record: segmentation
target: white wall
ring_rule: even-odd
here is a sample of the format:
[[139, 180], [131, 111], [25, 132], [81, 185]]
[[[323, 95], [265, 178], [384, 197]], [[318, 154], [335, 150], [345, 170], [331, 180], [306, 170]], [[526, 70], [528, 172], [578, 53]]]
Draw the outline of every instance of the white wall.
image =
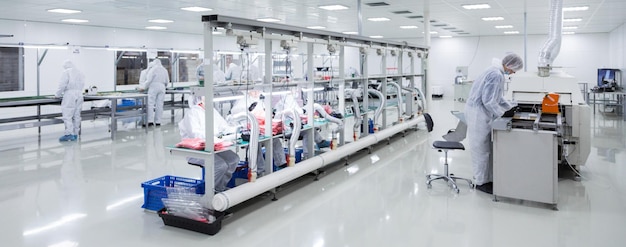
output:
[[[609, 56], [611, 68], [616, 68], [620, 69], [624, 72], [626, 69], [626, 22], [611, 32], [610, 35], [610, 56]], [[626, 85], [623, 81], [621, 85]]]
[[[506, 52], [514, 52], [524, 58], [524, 43], [523, 36], [484, 36], [482, 37], [471, 37], [461, 38], [457, 37], [445, 39], [437, 38], [432, 38], [429, 59], [429, 78], [431, 85], [444, 85], [445, 94], [453, 94], [453, 86], [456, 66], [468, 66], [468, 76], [471, 81], [478, 76], [491, 64], [492, 58], [502, 58]], [[609, 33], [599, 33], [597, 34], [563, 35], [560, 52], [554, 62], [554, 66], [561, 67], [563, 71], [577, 78], [578, 82], [588, 82], [592, 88], [596, 83], [597, 68], [610, 67], [611, 63], [609, 57], [610, 52], [609, 45]], [[539, 52], [547, 38], [547, 35], [529, 35], [527, 41], [527, 59], [525, 63], [528, 72], [536, 72]], [[418, 40], [412, 43], [424, 43]]]

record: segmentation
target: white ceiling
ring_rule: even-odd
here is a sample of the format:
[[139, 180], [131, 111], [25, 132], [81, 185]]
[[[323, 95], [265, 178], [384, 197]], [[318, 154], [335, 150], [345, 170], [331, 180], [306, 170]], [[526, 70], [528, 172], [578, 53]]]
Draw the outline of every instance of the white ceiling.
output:
[[[325, 30], [338, 32], [357, 31], [357, 0], [229, 0], [211, 1], [189, 0], [6, 0], [0, 0], [0, 19], [61, 23], [61, 19], [72, 18], [90, 20], [85, 24], [71, 24], [136, 29], [143, 29], [147, 26], [159, 25], [167, 27], [167, 32], [191, 33], [198, 34], [202, 32], [201, 16], [215, 14], [252, 19], [263, 17], [273, 17], [281, 19], [280, 23], [297, 26], [326, 26]], [[363, 36], [380, 35], [387, 39], [405, 39], [422, 37], [423, 25], [421, 18], [407, 18], [411, 16], [422, 16], [424, 12], [425, 2], [429, 2], [432, 25], [447, 25], [442, 27], [431, 26], [431, 31], [438, 31], [436, 35], [471, 36], [502, 35], [504, 30], [495, 28], [496, 25], [513, 25], [512, 29], [523, 33], [525, 11], [527, 15], [527, 34], [546, 34], [548, 30], [549, 0], [384, 0], [390, 5], [381, 7], [369, 7], [365, 3], [382, 2], [378, 0], [362, 0]], [[565, 18], [582, 18], [582, 22], [564, 23], [566, 26], [579, 26], [575, 33], [595, 33], [609, 32], [626, 22], [626, 0], [564, 0], [564, 7], [585, 5], [590, 7], [587, 11], [563, 13]], [[487, 3], [491, 5], [491, 9], [481, 10], [464, 10], [461, 4]], [[71, 14], [50, 13], [45, 10], [54, 8], [80, 9], [83, 13]], [[317, 8], [319, 5], [340, 4], [350, 7], [346, 10], [330, 11]], [[212, 11], [198, 13], [180, 10], [181, 7], [198, 6], [212, 8]], [[503, 16], [505, 21], [484, 22], [480, 18], [490, 16]], [[147, 19], [172, 19], [174, 23], [164, 24], [149, 23]], [[392, 20], [385, 22], [373, 22], [365, 20], [371, 17], [386, 17]], [[418, 29], [399, 29], [403, 25], [417, 25]], [[391, 12], [408, 10], [410, 14], [395, 14]], [[453, 30], [461, 30], [469, 34], [457, 34]], [[448, 31], [442, 28], [455, 28]]]

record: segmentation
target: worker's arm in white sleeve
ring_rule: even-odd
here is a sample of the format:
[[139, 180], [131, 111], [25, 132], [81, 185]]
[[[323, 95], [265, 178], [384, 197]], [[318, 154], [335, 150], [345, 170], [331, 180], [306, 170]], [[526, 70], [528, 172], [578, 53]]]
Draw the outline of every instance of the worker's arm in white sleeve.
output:
[[504, 99], [503, 94], [503, 88], [504, 78], [501, 74], [497, 73], [491, 73], [486, 76], [481, 98], [486, 109], [496, 117], [502, 116], [505, 112], [511, 108], [512, 106], [508, 101]]
[[69, 73], [66, 69], [65, 71], [63, 71], [59, 84], [59, 86], [57, 91], [55, 94], [56, 97], [62, 97], [69, 83]]

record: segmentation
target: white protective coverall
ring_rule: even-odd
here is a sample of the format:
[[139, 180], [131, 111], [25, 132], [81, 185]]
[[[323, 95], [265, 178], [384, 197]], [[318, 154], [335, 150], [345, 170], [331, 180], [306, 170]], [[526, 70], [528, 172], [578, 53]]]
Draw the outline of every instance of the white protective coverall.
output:
[[231, 81], [241, 81], [241, 74], [242, 72], [240, 67], [234, 63], [230, 63], [225, 73], [225, 79]]
[[[231, 114], [236, 114], [241, 112], [248, 111], [248, 109], [253, 103], [257, 103], [256, 107], [253, 109], [252, 113], [259, 116], [259, 112], [263, 112], [266, 110], [262, 100], [259, 97], [261, 92], [255, 91], [250, 91], [245, 97], [235, 102], [235, 103], [231, 109]], [[277, 166], [281, 166], [286, 164], [286, 156], [281, 142], [279, 138], [274, 138], [272, 141], [272, 156], [274, 160], [274, 164]], [[262, 153], [261, 145], [259, 145], [258, 153], [257, 158], [257, 174], [263, 174], [266, 168], [264, 159]], [[265, 126], [260, 126], [258, 127], [262, 128]]]
[[[213, 81], [214, 85], [224, 85], [226, 84], [225, 73], [219, 69], [216, 65], [213, 65]], [[199, 81], [204, 79], [204, 65], [202, 62], [196, 69], [196, 75]]]
[[163, 112], [164, 98], [167, 84], [170, 82], [169, 76], [167, 71], [162, 65], [160, 59], [156, 59], [152, 61], [153, 65], [152, 69], [149, 70], [146, 81], [145, 86], [148, 91], [148, 103], [147, 122], [150, 123], [160, 124]]
[[501, 116], [515, 105], [504, 99], [504, 94], [505, 72], [504, 66], [511, 70], [516, 71], [523, 67], [523, 62], [516, 54], [509, 54], [501, 62], [496, 62], [478, 77], [473, 83], [465, 108], [465, 113], [468, 129], [467, 135], [468, 137], [475, 182], [476, 185], [481, 185], [493, 181], [492, 159], [491, 126], [492, 121]]
[[153, 63], [151, 62], [149, 62], [147, 68], [141, 71], [140, 73], [139, 84], [139, 88], [141, 88], [145, 89], [145, 83], [147, 79], [148, 72], [149, 72], [153, 65]]
[[61, 105], [62, 109], [62, 117], [65, 127], [65, 135], [78, 135], [80, 129], [81, 119], [81, 113], [83, 101], [84, 75], [77, 69], [75, 67], [71, 61], [66, 60], [63, 65], [64, 70], [59, 83], [59, 87], [55, 95], [57, 97], [63, 97]]
[[[227, 150], [215, 154], [214, 161], [214, 175], [215, 191], [219, 192], [224, 191], [227, 189], [226, 185], [230, 180], [239, 162], [239, 156], [231, 150]], [[205, 108], [196, 104], [190, 102], [190, 108], [183, 119], [178, 124], [181, 138], [205, 138]], [[228, 124], [215, 109], [213, 109], [214, 119], [214, 133], [231, 133], [236, 129]], [[188, 158], [188, 163], [204, 166], [205, 161], [202, 159], [192, 158]], [[220, 141], [216, 139], [215, 141]]]

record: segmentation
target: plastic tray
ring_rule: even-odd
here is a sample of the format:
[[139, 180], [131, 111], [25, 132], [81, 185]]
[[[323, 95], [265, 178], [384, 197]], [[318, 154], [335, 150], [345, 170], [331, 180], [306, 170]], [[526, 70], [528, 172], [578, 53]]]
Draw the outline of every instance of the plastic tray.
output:
[[141, 207], [148, 210], [156, 211], [165, 208], [161, 200], [163, 198], [167, 198], [167, 194], [166, 187], [191, 187], [195, 188], [196, 194], [205, 194], [205, 184], [203, 180], [199, 180], [188, 178], [167, 175], [162, 177], [158, 178], [142, 183], [142, 187], [144, 188], [144, 203]]
[[213, 215], [217, 218], [214, 222], [210, 223], [198, 221], [165, 213], [167, 211], [166, 208], [162, 208], [162, 209], [158, 211], [159, 216], [161, 217], [165, 225], [181, 228], [193, 231], [210, 235], [214, 235], [218, 233], [221, 228], [221, 224], [224, 217], [224, 213], [216, 211]]

